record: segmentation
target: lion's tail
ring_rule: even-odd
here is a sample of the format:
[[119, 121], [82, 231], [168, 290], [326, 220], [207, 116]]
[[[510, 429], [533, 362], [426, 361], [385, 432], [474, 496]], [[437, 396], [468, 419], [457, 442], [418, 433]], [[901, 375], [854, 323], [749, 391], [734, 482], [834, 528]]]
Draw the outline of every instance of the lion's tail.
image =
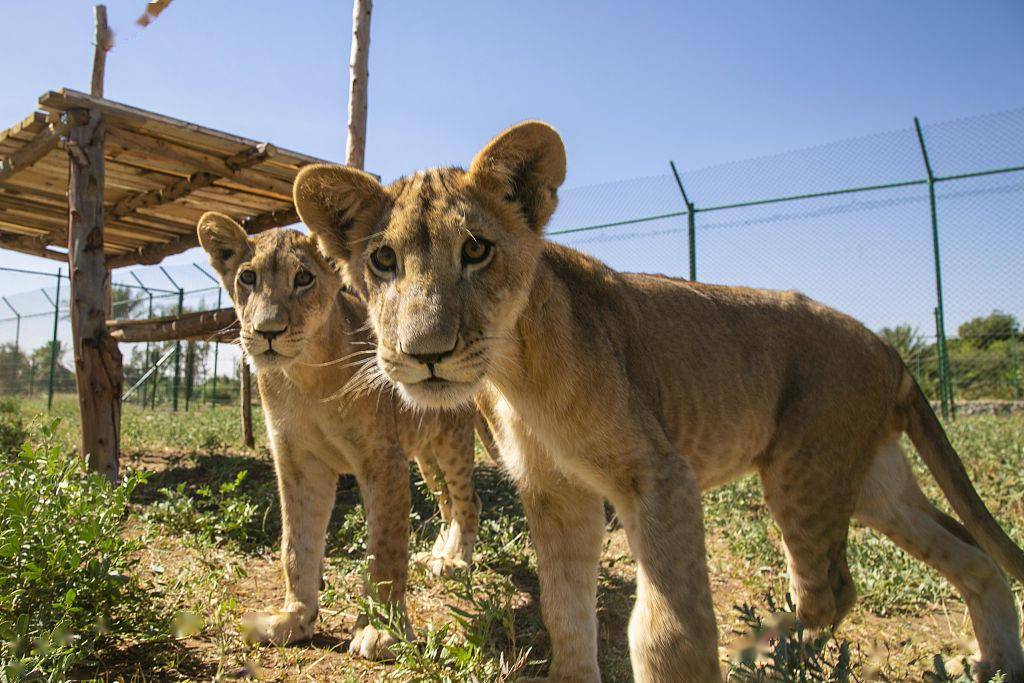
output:
[[953, 447], [927, 399], [915, 381], [912, 385], [906, 432], [953, 508], [965, 526], [983, 549], [1008, 573], [1019, 580], [1024, 581], [1024, 551], [1016, 545], [990, 513], [971, 482], [959, 456]]
[[493, 463], [500, 466], [501, 463], [499, 451], [492, 434], [486, 421], [478, 412], [475, 417], [475, 429], [478, 437], [484, 447], [485, 451]]

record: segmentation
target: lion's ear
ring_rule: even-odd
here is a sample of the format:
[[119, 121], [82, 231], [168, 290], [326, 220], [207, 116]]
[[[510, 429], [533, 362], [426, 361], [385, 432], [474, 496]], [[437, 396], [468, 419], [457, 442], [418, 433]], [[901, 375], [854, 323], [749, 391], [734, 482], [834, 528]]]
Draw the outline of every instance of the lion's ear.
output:
[[318, 164], [303, 168], [296, 177], [293, 188], [294, 203], [300, 218], [317, 237], [324, 253], [334, 258], [347, 261], [351, 254], [350, 243], [362, 233], [368, 231], [376, 221], [385, 203], [386, 195], [380, 183], [370, 174], [346, 166]]
[[248, 236], [240, 224], [227, 215], [216, 212], [207, 212], [201, 216], [197, 224], [197, 232], [200, 244], [208, 254], [211, 266], [227, 281], [242, 260], [250, 252], [250, 242]]
[[557, 207], [557, 190], [564, 180], [566, 171], [566, 155], [563, 143], [557, 132], [548, 124], [538, 121], [528, 121], [512, 127], [494, 138], [474, 159], [470, 168], [470, 176], [474, 183], [519, 205], [530, 228], [540, 233]]

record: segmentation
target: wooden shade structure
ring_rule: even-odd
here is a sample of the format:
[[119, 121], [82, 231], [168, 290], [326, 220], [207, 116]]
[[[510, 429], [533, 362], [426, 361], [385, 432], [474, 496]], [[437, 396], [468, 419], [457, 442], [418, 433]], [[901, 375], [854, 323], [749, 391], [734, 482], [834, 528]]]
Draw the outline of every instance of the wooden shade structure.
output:
[[[0, 247], [69, 263], [71, 278], [71, 312], [77, 382], [82, 419], [82, 451], [94, 469], [113, 479], [117, 476], [122, 376], [118, 338], [129, 339], [143, 331], [124, 325], [112, 336], [106, 321], [111, 268], [154, 264], [198, 245], [194, 226], [204, 211], [216, 210], [236, 218], [250, 234], [298, 222], [290, 188], [299, 169], [320, 159], [68, 89], [42, 94], [38, 109], [21, 122], [0, 133]], [[165, 321], [162, 333], [194, 335], [201, 324], [223, 325], [228, 313], [179, 322]]]

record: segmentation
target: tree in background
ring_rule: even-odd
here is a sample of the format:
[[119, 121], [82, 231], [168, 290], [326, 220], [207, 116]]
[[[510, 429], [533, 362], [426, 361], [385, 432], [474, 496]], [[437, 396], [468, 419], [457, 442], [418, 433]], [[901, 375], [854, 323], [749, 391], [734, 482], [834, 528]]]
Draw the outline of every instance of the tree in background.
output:
[[878, 333], [880, 337], [894, 347], [900, 354], [906, 364], [912, 367], [926, 348], [925, 338], [916, 327], [909, 324], [902, 324], [891, 328], [882, 328]]
[[978, 349], [986, 349], [995, 342], [1008, 340], [1019, 334], [1019, 325], [1015, 316], [996, 310], [987, 316], [974, 318], [958, 326], [958, 336], [960, 340], [967, 342]]

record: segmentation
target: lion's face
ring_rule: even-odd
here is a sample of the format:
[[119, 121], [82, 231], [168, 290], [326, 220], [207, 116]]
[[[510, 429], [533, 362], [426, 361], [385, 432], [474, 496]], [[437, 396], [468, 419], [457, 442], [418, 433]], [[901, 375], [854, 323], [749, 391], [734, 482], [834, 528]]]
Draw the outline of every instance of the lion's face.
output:
[[303, 220], [319, 238], [322, 249], [345, 264], [349, 278], [367, 302], [371, 322], [378, 342], [377, 361], [384, 373], [410, 402], [430, 408], [453, 407], [470, 401], [511, 340], [517, 320], [527, 300], [542, 245], [540, 232], [556, 206], [556, 189], [564, 177], [564, 149], [556, 133], [543, 123], [527, 123], [507, 131], [478, 155], [468, 171], [451, 168], [422, 171], [383, 187], [367, 174], [343, 167], [317, 166], [302, 170], [295, 182], [296, 206]]
[[341, 279], [318, 249], [314, 238], [292, 230], [274, 229], [249, 238], [238, 224], [226, 215], [210, 212], [201, 217], [197, 228], [201, 243], [232, 299], [240, 325], [240, 341], [246, 354], [258, 369], [284, 368], [304, 355], [307, 342], [327, 319], [341, 285]]

